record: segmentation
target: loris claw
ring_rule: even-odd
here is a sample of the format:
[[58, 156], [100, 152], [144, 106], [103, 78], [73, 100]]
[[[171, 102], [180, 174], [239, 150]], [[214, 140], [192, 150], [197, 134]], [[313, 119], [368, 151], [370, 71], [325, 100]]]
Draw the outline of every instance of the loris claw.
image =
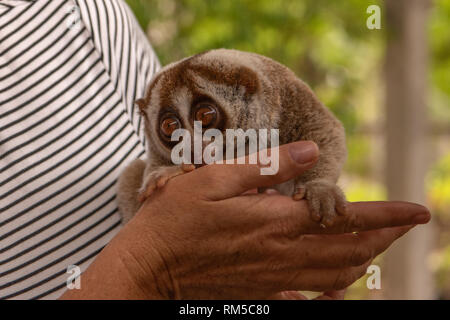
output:
[[327, 227], [332, 226], [338, 215], [346, 215], [346, 200], [345, 196], [339, 187], [335, 185], [335, 184], [324, 179], [316, 179], [297, 186], [292, 199], [297, 200], [306, 199], [307, 201], [311, 217], [311, 219], [321, 224], [322, 227]]
[[179, 166], [172, 166], [160, 167], [152, 171], [145, 177], [144, 181], [145, 181], [140, 190], [139, 189], [138, 200], [140, 202], [144, 202], [156, 189], [164, 187], [168, 180], [174, 177], [194, 170], [195, 166], [191, 164], [183, 164]]

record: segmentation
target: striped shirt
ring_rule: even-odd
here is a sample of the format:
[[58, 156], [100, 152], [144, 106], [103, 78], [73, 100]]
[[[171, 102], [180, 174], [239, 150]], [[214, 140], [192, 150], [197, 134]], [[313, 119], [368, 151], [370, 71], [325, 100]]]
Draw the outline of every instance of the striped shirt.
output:
[[68, 265], [77, 265], [83, 272], [94, 258], [120, 229], [120, 217], [115, 201], [115, 182], [120, 172], [127, 163], [144, 154], [145, 146], [141, 120], [133, 102], [144, 95], [146, 85], [160, 66], [152, 48], [127, 5], [121, 0], [0, 0], [0, 299], [57, 299], [66, 289]]

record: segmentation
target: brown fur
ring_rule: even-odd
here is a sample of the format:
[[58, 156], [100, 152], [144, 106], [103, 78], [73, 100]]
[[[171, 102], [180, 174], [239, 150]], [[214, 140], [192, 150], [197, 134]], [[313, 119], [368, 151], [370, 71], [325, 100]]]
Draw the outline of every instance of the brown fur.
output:
[[[343, 126], [317, 98], [310, 88], [286, 67], [268, 58], [256, 54], [230, 50], [220, 49], [206, 52], [180, 61], [165, 67], [151, 82], [145, 97], [137, 102], [140, 112], [144, 115], [146, 136], [149, 143], [148, 157], [146, 167], [139, 179], [141, 190], [146, 188], [146, 177], [160, 167], [173, 166], [170, 160], [171, 146], [159, 139], [159, 115], [164, 108], [171, 108], [180, 118], [185, 129], [193, 130], [190, 109], [193, 103], [198, 97], [207, 96], [216, 102], [224, 116], [223, 128], [259, 129], [279, 128], [280, 144], [301, 140], [312, 140], [319, 146], [320, 156], [316, 166], [294, 180], [275, 187], [284, 194], [291, 195], [300, 187], [304, 192], [312, 214], [312, 218], [326, 225], [331, 223], [336, 214], [336, 210], [345, 205], [345, 197], [336, 184], [346, 158], [345, 135]], [[122, 182], [119, 186], [118, 197], [133, 199], [131, 196], [123, 197], [122, 193], [136, 193], [138, 182]], [[121, 203], [119, 207], [122, 212], [133, 209], [138, 205]], [[132, 163], [140, 169], [142, 164]], [[130, 174], [130, 179], [138, 177]], [[128, 184], [134, 186], [127, 190]], [[121, 176], [121, 181], [128, 179]]]
[[138, 191], [142, 184], [142, 179], [146, 164], [143, 160], [137, 159], [128, 165], [119, 178], [117, 185], [118, 192], [117, 193], [117, 202], [121, 212], [122, 216], [122, 223], [124, 224], [128, 222], [134, 215], [138, 210], [141, 204], [137, 201], [138, 197]]

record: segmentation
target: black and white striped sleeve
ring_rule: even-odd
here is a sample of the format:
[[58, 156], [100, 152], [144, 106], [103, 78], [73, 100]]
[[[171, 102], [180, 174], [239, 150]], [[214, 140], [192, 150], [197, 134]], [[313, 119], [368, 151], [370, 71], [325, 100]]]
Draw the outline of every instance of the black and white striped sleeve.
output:
[[1, 0], [0, 5], [0, 299], [56, 299], [66, 288], [68, 266], [77, 265], [83, 271], [120, 228], [120, 220], [115, 201], [115, 182], [120, 172], [128, 162], [145, 154], [144, 138], [142, 125], [133, 102], [144, 95], [146, 86], [160, 66], [154, 52], [127, 5], [121, 0]]
[[135, 109], [134, 99], [143, 97], [143, 93], [152, 76], [160, 67], [159, 63], [146, 37], [128, 6], [120, 1], [75, 0], [80, 12], [81, 18], [90, 32], [95, 47], [101, 54], [102, 61], [117, 90], [127, 104], [127, 111], [131, 118], [131, 121], [137, 132], [142, 133], [140, 120]]

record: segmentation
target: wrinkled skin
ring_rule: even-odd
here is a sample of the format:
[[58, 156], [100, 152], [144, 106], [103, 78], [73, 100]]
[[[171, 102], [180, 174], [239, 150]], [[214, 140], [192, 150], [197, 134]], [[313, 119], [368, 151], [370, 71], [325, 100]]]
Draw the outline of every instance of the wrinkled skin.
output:
[[[82, 276], [82, 289], [69, 291], [64, 297], [68, 299], [82, 298], [111, 299], [119, 298], [152, 299], [304, 299], [293, 290], [325, 291], [319, 299], [337, 299], [343, 296], [341, 291], [363, 275], [373, 259], [414, 226], [429, 221], [430, 215], [427, 209], [419, 205], [403, 202], [375, 202], [347, 203], [347, 215], [338, 217], [333, 225], [324, 229], [310, 218], [306, 200], [295, 201], [290, 197], [271, 192], [260, 194], [247, 191], [259, 187], [265, 187], [285, 181], [313, 166], [319, 152], [313, 143], [298, 142], [280, 147], [280, 171], [274, 176], [260, 176], [258, 165], [209, 165], [169, 180], [164, 189], [159, 189], [144, 204], [139, 211], [103, 251]], [[296, 162], [291, 155], [292, 148], [303, 150], [303, 158]], [[185, 186], [196, 185], [195, 189]]]

